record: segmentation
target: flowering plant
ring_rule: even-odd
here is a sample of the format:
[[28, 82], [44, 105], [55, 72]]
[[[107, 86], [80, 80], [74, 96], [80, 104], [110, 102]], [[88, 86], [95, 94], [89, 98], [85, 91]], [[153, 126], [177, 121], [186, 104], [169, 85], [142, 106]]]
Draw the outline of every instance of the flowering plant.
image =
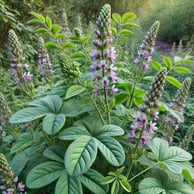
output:
[[[182, 84], [176, 79], [169, 75], [169, 71], [182, 72], [189, 69], [180, 66], [186, 61], [192, 62], [191, 58], [186, 57], [173, 62], [169, 57], [163, 57], [163, 65], [158, 62], [152, 60], [155, 42], [160, 23], [156, 21], [150, 28], [141, 45], [133, 62], [116, 61], [122, 58], [122, 54], [117, 51], [119, 40], [124, 40], [132, 34], [131, 27], [138, 27], [133, 22], [135, 14], [129, 12], [123, 15], [113, 14], [111, 20], [111, 7], [107, 3], [101, 10], [96, 23], [94, 40], [90, 41], [90, 36], [82, 35], [80, 28], [75, 28], [73, 33], [63, 34], [60, 24], [54, 24], [50, 17], [33, 12], [32, 14], [35, 18], [28, 22], [37, 25], [35, 32], [47, 35], [48, 41], [44, 44], [42, 37], [39, 41], [39, 65], [42, 77], [52, 78], [51, 89], [41, 94], [28, 93], [34, 100], [26, 107], [12, 115], [9, 120], [11, 124], [26, 123], [30, 122], [34, 123], [33, 127], [28, 127], [21, 132], [16, 143], [11, 147], [11, 153], [15, 155], [11, 162], [12, 168], [16, 175], [27, 178], [25, 182], [30, 193], [50, 193], [61, 194], [94, 193], [98, 194], [137, 193], [145, 194], [168, 193], [178, 193], [193, 194], [193, 189], [184, 180], [191, 184], [194, 180], [194, 170], [189, 162], [193, 156], [183, 149], [173, 145], [172, 136], [175, 130], [174, 125], [183, 122], [183, 109], [192, 79], [188, 78]], [[175, 99], [170, 106], [160, 101], [164, 90], [165, 80], [179, 89]], [[143, 88], [150, 65], [159, 72], [154, 77], [147, 92]], [[33, 78], [31, 73], [23, 74], [23, 82], [29, 81]], [[46, 49], [52, 50], [55, 59], [51, 66], [49, 54]], [[129, 74], [126, 79], [122, 74], [123, 70]], [[166, 125], [158, 126], [163, 118]], [[160, 117], [160, 113], [167, 114], [167, 118]], [[94, 43], [89, 52], [90, 42]], [[11, 37], [16, 35], [10, 30]], [[173, 133], [167, 133], [169, 128]], [[17, 163], [22, 158], [22, 164]]]

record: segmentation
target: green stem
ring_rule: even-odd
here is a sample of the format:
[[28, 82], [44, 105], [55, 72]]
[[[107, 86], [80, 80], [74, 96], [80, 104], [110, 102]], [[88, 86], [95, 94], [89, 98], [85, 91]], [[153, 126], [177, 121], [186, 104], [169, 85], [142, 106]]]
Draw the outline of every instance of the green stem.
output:
[[104, 96], [105, 100], [106, 112], [107, 116], [108, 124], [111, 124], [110, 113], [108, 102], [108, 97], [106, 88], [104, 86]]
[[134, 152], [135, 154], [136, 152], [141, 138], [146, 125], [144, 125], [144, 126], [141, 130], [138, 138], [135, 145]]
[[148, 167], [144, 170], [137, 174], [133, 177], [128, 180], [128, 182], [130, 182], [135, 179], [139, 176], [143, 174], [155, 166], [159, 165], [158, 164], [158, 162]]

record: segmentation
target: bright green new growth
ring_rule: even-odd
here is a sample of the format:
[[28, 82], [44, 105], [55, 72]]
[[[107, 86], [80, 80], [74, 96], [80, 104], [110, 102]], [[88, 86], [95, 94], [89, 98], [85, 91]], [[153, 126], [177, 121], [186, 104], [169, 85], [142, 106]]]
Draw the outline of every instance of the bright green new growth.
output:
[[165, 78], [167, 74], [167, 70], [165, 67], [161, 69], [157, 74], [150, 87], [148, 93], [147, 91], [147, 96], [148, 100], [151, 104], [151, 102], [153, 103], [160, 99], [160, 98], [162, 94], [162, 90], [163, 92], [165, 82]]

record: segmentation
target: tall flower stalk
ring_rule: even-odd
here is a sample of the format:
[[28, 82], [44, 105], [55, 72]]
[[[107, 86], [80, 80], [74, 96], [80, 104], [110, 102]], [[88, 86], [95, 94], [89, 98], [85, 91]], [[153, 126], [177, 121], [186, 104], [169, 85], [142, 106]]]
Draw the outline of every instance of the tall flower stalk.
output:
[[13, 172], [10, 167], [6, 158], [4, 155], [5, 154], [0, 153], [0, 190], [2, 194], [26, 194], [25, 190], [25, 186], [22, 182], [18, 182], [18, 177], [15, 177]]
[[97, 93], [97, 95], [99, 95], [103, 93], [104, 97], [105, 104], [108, 122], [109, 124], [110, 122], [110, 112], [109, 108], [108, 91], [110, 95], [114, 95], [117, 91], [117, 89], [114, 84], [115, 83], [117, 82], [116, 72], [117, 68], [113, 65], [116, 59], [116, 52], [115, 48], [111, 46], [112, 40], [111, 36], [112, 34], [110, 27], [111, 27], [110, 20], [111, 22], [111, 9], [109, 4], [105, 4], [101, 10], [98, 18], [96, 23], [97, 27], [95, 31], [96, 37], [93, 41], [94, 46], [96, 47], [92, 52], [91, 57], [92, 61], [91, 70], [93, 75], [92, 80], [94, 83], [94, 87], [93, 92]]
[[[185, 105], [185, 104], [188, 94], [191, 85], [191, 81], [192, 81], [190, 77], [189, 77], [185, 79], [182, 84], [182, 89], [177, 91], [177, 92], [174, 98], [170, 104], [169, 107], [176, 111], [180, 112], [178, 113], [183, 113], [183, 112]], [[163, 135], [167, 140], [171, 142], [173, 137], [172, 137], [175, 131], [177, 131], [179, 128], [180, 121], [171, 114], [167, 114], [164, 121], [165, 125], [166, 126], [164, 132], [163, 130]]]
[[159, 104], [159, 99], [161, 98], [165, 82], [165, 78], [167, 74], [167, 70], [166, 68], [162, 68], [158, 73], [152, 83], [146, 95], [146, 98], [144, 99], [145, 105], [140, 105], [139, 108], [139, 112], [134, 116], [132, 125], [131, 126], [131, 131], [129, 137], [130, 141], [135, 143], [135, 152], [139, 143], [140, 142], [142, 146], [144, 146], [148, 144], [153, 136], [157, 130], [158, 129], [156, 125], [157, 125], [156, 121], [159, 119], [159, 114], [158, 109], [160, 105]]
[[33, 94], [33, 85], [31, 81], [33, 76], [30, 71], [29, 68], [30, 67], [29, 64], [25, 63], [25, 57], [23, 56], [23, 52], [22, 47], [15, 32], [12, 30], [10, 30], [8, 36], [9, 43], [11, 50], [11, 57], [10, 61], [11, 61], [12, 74], [11, 74], [14, 79], [15, 83], [16, 86], [23, 89], [23, 91], [27, 93], [30, 96], [34, 95]]

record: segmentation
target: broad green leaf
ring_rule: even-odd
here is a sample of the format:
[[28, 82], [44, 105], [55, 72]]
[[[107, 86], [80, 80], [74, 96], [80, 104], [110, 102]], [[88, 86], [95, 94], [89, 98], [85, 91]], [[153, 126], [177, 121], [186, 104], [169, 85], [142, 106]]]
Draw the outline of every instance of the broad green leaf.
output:
[[167, 68], [171, 69], [173, 65], [173, 64], [172, 60], [168, 57], [164, 56], [162, 59], [163, 63]]
[[65, 49], [74, 48], [75, 46], [73, 43], [69, 42], [66, 42], [62, 43], [62, 48]]
[[94, 137], [83, 135], [77, 139], [73, 142], [71, 143], [66, 152], [64, 161], [66, 169], [69, 175], [71, 175], [75, 176], [80, 175], [87, 171], [90, 168], [94, 161], [96, 157], [97, 153], [97, 146], [93, 138]]
[[66, 35], [61, 33], [57, 33], [56, 35], [55, 33], [55, 37], [58, 39], [62, 38], [66, 38], [67, 36]]
[[33, 11], [29, 13], [31, 14], [37, 18], [43, 23], [45, 23], [45, 19], [44, 16], [43, 16], [40, 14]]
[[133, 32], [127, 29], [124, 29], [120, 30], [119, 34], [122, 35], [129, 35], [133, 34]]
[[103, 184], [107, 184], [111, 183], [115, 180], [115, 176], [107, 176], [103, 178], [101, 182]]
[[189, 74], [193, 72], [189, 69], [184, 67], [174, 67], [173, 70], [178, 73], [182, 73]]
[[46, 23], [50, 30], [52, 29], [52, 21], [50, 17], [48, 16], [46, 16]]
[[175, 78], [171, 76], [166, 76], [166, 78], [167, 82], [168, 82], [176, 87], [180, 89], [182, 89], [182, 84]]
[[168, 142], [162, 139], [158, 138], [154, 138], [150, 143], [148, 146], [152, 151], [154, 155], [153, 154], [153, 159], [154, 159], [162, 165], [163, 165], [169, 169], [171, 171], [176, 174], [181, 174], [183, 169], [185, 168], [184, 165], [185, 162], [187, 162], [192, 159], [192, 155], [181, 148], [173, 146], [170, 146], [169, 148]]
[[31, 21], [30, 19], [27, 23], [28, 25], [32, 25], [43, 24], [41, 23], [43, 22], [38, 19], [33, 19]]
[[91, 136], [91, 135], [84, 126], [72, 126], [74, 127], [70, 127], [65, 129], [60, 133], [59, 138], [59, 139], [64, 140], [74, 140], [78, 138], [83, 135], [86, 135]]
[[47, 33], [49, 31], [45, 28], [38, 28], [33, 32], [38, 33]]
[[96, 135], [97, 136], [101, 135], [108, 136], [120, 136], [124, 134], [124, 130], [120, 127], [116, 125], [104, 125], [103, 127], [99, 129]]
[[44, 149], [43, 155], [48, 158], [52, 160], [57, 161], [63, 164], [64, 163], [64, 159], [65, 151], [66, 151], [64, 147], [57, 145], [53, 145], [55, 146], [48, 147], [45, 151]]
[[115, 35], [117, 34], [117, 29], [115, 27], [111, 27], [112, 34]]
[[153, 81], [154, 77], [155, 76], [146, 76], [142, 79], [144, 80], [151, 81]]
[[109, 163], [115, 166], [119, 166], [122, 165], [125, 159], [125, 155], [123, 147], [120, 144], [120, 143], [113, 138], [111, 137], [101, 135], [96, 138], [95, 139], [97, 145], [99, 149], [103, 155]]
[[80, 52], [75, 52], [71, 54], [70, 53], [70, 58], [75, 60], [78, 59], [82, 59], [86, 58], [86, 56], [83, 52], [79, 51]]
[[128, 13], [123, 14], [122, 18], [122, 22], [124, 22], [125, 23], [135, 19], [136, 17], [136, 15], [135, 14], [131, 12], [126, 12]]
[[[192, 194], [194, 191], [192, 188], [185, 184], [181, 182], [176, 181], [172, 182], [170, 182], [167, 184], [163, 185], [161, 181], [160, 180], [155, 178], [150, 177], [142, 180], [139, 185], [139, 190], [140, 194], [158, 194], [162, 193], [169, 194]], [[168, 176], [167, 173], [166, 176]]]
[[52, 49], [59, 48], [59, 47], [56, 43], [52, 42], [48, 42], [45, 44], [45, 48], [49, 50], [50, 49]]
[[80, 176], [79, 177], [79, 178], [83, 185], [89, 189], [91, 191], [96, 194], [106, 194], [108, 190], [108, 185], [102, 185], [101, 180], [105, 177], [98, 172], [92, 169], [89, 169], [87, 172]]
[[128, 23], [123, 23], [122, 26], [130, 28], [134, 27], [138, 27], [140, 26], [136, 24], [131, 22], [126, 22]]
[[115, 98], [115, 105], [119, 105], [123, 103], [129, 99], [129, 94], [125, 93], [120, 93], [116, 95]]
[[128, 178], [119, 180], [120, 185], [122, 186], [125, 191], [130, 192], [131, 192], [131, 188], [132, 189], [130, 184], [128, 183], [127, 179]]
[[50, 95], [45, 97], [44, 97], [29, 103], [28, 104], [32, 106], [40, 107], [44, 107], [48, 109], [50, 112], [51, 113], [59, 113], [62, 105], [62, 100], [59, 96], [55, 95]]
[[78, 178], [74, 176], [69, 176], [66, 171], [63, 171], [61, 175], [56, 184], [55, 189], [55, 194], [82, 194], [83, 192], [81, 184]]
[[68, 99], [78, 95], [85, 91], [85, 87], [84, 89], [81, 85], [74, 85], [69, 88], [68, 89], [66, 93], [65, 99]]
[[22, 171], [25, 167], [28, 161], [29, 161], [28, 152], [29, 149], [27, 149], [21, 152], [16, 154], [13, 158], [10, 164], [10, 165], [15, 176], [19, 176]]
[[61, 29], [60, 25], [56, 24], [53, 24], [52, 28], [53, 26], [53, 29], [52, 29], [55, 35], [59, 33], [61, 30]]
[[64, 165], [60, 163], [52, 161], [48, 161], [50, 162], [45, 162], [40, 164], [31, 170], [27, 176], [26, 183], [27, 187], [32, 188], [30, 189], [40, 188], [45, 186], [51, 183], [61, 176], [62, 173], [64, 169]]
[[51, 112], [45, 107], [28, 107], [30, 108], [25, 108], [19, 111], [12, 115], [9, 121], [11, 123], [23, 123], [35, 120], [36, 119], [40, 118], [44, 116], [49, 113]]
[[19, 137], [18, 141], [12, 146], [11, 151], [12, 154], [23, 150], [32, 145], [33, 143], [34, 145], [34, 141], [32, 135], [27, 133], [23, 133], [25, 134], [21, 134]]
[[121, 16], [119, 14], [115, 13], [113, 13], [112, 16], [113, 20], [118, 24], [122, 23], [121, 22]]
[[159, 71], [162, 67], [162, 66], [159, 62], [155, 61], [152, 61], [151, 64], [153, 68], [157, 71]]
[[116, 180], [115, 180], [112, 185], [111, 190], [111, 194], [118, 194], [119, 188], [119, 182]]
[[60, 130], [63, 126], [65, 123], [65, 115], [63, 114], [48, 114], [43, 120], [43, 129], [47, 134], [52, 135], [53, 135], [60, 131]]

